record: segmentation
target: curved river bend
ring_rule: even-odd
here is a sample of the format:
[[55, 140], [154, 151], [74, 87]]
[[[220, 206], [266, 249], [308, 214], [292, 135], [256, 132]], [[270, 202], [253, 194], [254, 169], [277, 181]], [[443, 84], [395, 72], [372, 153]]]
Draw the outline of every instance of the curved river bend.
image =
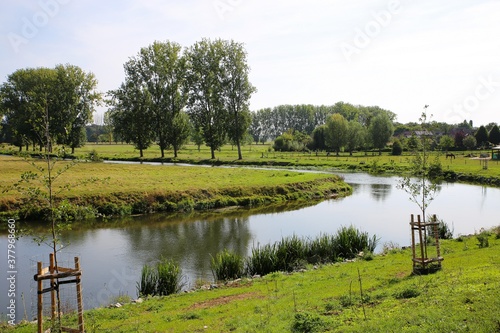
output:
[[[136, 285], [143, 264], [153, 262], [161, 257], [172, 258], [181, 264], [187, 287], [192, 286], [197, 279], [213, 280], [210, 268], [210, 256], [226, 248], [246, 256], [254, 245], [274, 242], [294, 234], [303, 237], [314, 237], [322, 233], [335, 233], [340, 226], [353, 225], [371, 235], [376, 234], [380, 239], [379, 247], [386, 242], [393, 242], [402, 246], [410, 244], [409, 214], [419, 214], [418, 207], [408, 199], [408, 194], [396, 188], [399, 177], [381, 177], [358, 173], [340, 173], [353, 187], [353, 195], [340, 199], [324, 201], [313, 206], [292, 210], [275, 209], [271, 212], [250, 214], [243, 212], [235, 212], [212, 214], [208, 217], [190, 217], [157, 215], [132, 218], [122, 221], [113, 221], [111, 226], [84, 228], [64, 233], [61, 242], [67, 245], [60, 256], [63, 265], [72, 267], [72, 256], [80, 256], [83, 270], [84, 306], [88, 308], [107, 304], [118, 295], [128, 295], [134, 299], [137, 295]], [[429, 207], [428, 212], [435, 214], [454, 228], [454, 236], [473, 233], [485, 228], [500, 225], [497, 205], [500, 201], [500, 189], [461, 184], [442, 184], [436, 197]], [[17, 269], [16, 294], [18, 319], [36, 309], [36, 286], [33, 280], [37, 260], [47, 262], [50, 247], [43, 245], [39, 246], [28, 237], [23, 237], [16, 242], [16, 261]], [[6, 313], [8, 286], [5, 278], [0, 285], [0, 303], [2, 317]], [[7, 234], [0, 235], [0, 247], [3, 253], [7, 252]], [[6, 276], [7, 258], [4, 254], [0, 260], [2, 269]]]

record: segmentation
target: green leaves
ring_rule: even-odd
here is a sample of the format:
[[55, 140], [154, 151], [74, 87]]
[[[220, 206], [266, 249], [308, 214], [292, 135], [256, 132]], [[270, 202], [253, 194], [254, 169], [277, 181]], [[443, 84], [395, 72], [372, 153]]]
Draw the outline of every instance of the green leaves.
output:
[[30, 68], [17, 70], [9, 76], [6, 82], [0, 86], [0, 96], [2, 96], [0, 107], [5, 115], [6, 122], [12, 130], [14, 137], [13, 143], [21, 147], [30, 143], [46, 146], [50, 149], [53, 142], [69, 145], [72, 149], [80, 146], [86, 141], [82, 134], [85, 126], [91, 119], [95, 106], [99, 104], [101, 99], [101, 94], [96, 91], [97, 81], [92, 73], [87, 73], [77, 66], [69, 65], [58, 65], [54, 68]]

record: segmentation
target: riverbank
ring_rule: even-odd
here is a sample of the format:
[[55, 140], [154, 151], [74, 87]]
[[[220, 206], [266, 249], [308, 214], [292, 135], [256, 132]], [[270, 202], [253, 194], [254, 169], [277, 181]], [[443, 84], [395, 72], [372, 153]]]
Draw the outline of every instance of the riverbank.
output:
[[[72, 165], [70, 161], [57, 161], [52, 175], [62, 172], [53, 184], [56, 201], [61, 203], [58, 214], [68, 220], [78, 220], [99, 217], [106, 217], [163, 212], [177, 212], [214, 209], [239, 206], [252, 207], [289, 201], [309, 201], [348, 195], [352, 192], [352, 188], [335, 175], [303, 172], [233, 168], [196, 168], [172, 165], [166, 166], [131, 164], [116, 164], [83, 162]], [[34, 159], [26, 161], [16, 156], [4, 157], [0, 159], [2, 170], [1, 188], [10, 190], [0, 194], [0, 209], [2, 216], [11, 217], [16, 215], [25, 219], [40, 219], [46, 212], [46, 206], [42, 200], [45, 193], [43, 174], [35, 169], [45, 167], [42, 161]], [[36, 187], [42, 190], [39, 200], [26, 200], [23, 195]], [[27, 172], [38, 172], [38, 177], [31, 177], [29, 181], [21, 181], [21, 175]], [[12, 184], [18, 184], [17, 188], [12, 188]]]
[[[153, 297], [137, 303], [125, 298], [117, 299], [112, 303], [120, 303], [119, 307], [102, 308], [85, 311], [85, 325], [88, 332], [323, 332], [497, 332], [500, 326], [497, 315], [500, 311], [500, 236], [498, 228], [487, 233], [488, 247], [475, 236], [462, 236], [457, 239], [441, 241], [441, 249], [444, 259], [442, 270], [432, 274], [420, 276], [411, 275], [411, 249], [403, 249], [386, 244], [382, 254], [365, 259], [320, 266], [308, 266], [308, 270], [287, 274], [276, 272], [263, 277], [246, 278], [229, 283], [205, 286], [192, 292], [164, 297]], [[2, 327], [7, 332], [34, 332], [35, 324], [24, 323], [14, 327]], [[65, 315], [64, 319], [69, 326], [77, 321], [74, 315]]]

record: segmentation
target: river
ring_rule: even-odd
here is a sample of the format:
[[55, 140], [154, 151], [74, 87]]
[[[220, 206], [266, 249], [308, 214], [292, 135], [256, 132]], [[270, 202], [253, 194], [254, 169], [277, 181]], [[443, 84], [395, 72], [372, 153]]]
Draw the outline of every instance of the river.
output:
[[[339, 227], [352, 225], [380, 238], [378, 250], [387, 241], [403, 246], [410, 244], [409, 214], [419, 214], [418, 206], [411, 202], [405, 192], [396, 188], [398, 177], [373, 176], [361, 173], [340, 173], [353, 188], [353, 195], [343, 198], [324, 201], [304, 207], [297, 207], [292, 204], [255, 211], [226, 211], [204, 214], [174, 215], [153, 215], [127, 218], [89, 226], [82, 226], [63, 233], [61, 239], [64, 246], [59, 255], [60, 266], [73, 268], [73, 256], [80, 256], [83, 272], [84, 306], [88, 308], [109, 304], [117, 295], [128, 295], [133, 298], [137, 297], [136, 286], [143, 264], [153, 262], [162, 257], [174, 259], [181, 264], [186, 288], [193, 286], [197, 280], [213, 281], [210, 269], [210, 256], [226, 248], [246, 256], [254, 245], [275, 242], [286, 236], [314, 237], [324, 233], [335, 233]], [[453, 228], [455, 237], [461, 234], [472, 234], [484, 228], [500, 225], [497, 205], [500, 201], [500, 189], [456, 183], [452, 184], [445, 183], [440, 186], [434, 201], [430, 204], [428, 212], [437, 215]], [[25, 316], [31, 319], [36, 310], [36, 285], [33, 279], [37, 261], [47, 262], [51, 250], [46, 244], [38, 245], [29, 237], [21, 237], [15, 244], [16, 281], [15, 288], [18, 320]], [[4, 278], [0, 286], [0, 312], [3, 316], [7, 312], [9, 283]], [[3, 233], [0, 237], [0, 247], [4, 254], [0, 260], [3, 276], [7, 276], [7, 235]], [[407, 269], [411, 270], [410, 257]]]

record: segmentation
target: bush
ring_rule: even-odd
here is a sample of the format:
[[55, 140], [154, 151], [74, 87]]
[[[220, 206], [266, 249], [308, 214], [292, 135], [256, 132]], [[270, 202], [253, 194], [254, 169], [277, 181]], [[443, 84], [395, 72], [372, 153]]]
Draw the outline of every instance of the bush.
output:
[[442, 220], [440, 220], [439, 223], [438, 228], [439, 238], [442, 239], [453, 239], [453, 235], [454, 231], [452, 227], [451, 229], [448, 224]]
[[392, 145], [392, 150], [391, 154], [395, 156], [397, 156], [401, 155], [403, 151], [403, 147], [401, 143], [397, 138]]
[[243, 258], [235, 253], [230, 252], [225, 248], [224, 251], [211, 258], [211, 267], [214, 278], [217, 281], [224, 281], [236, 279], [243, 275], [244, 267]]
[[89, 152], [87, 156], [87, 160], [94, 162], [101, 162], [102, 160], [102, 159], [99, 155], [97, 151], [98, 150], [93, 149], [93, 150]]
[[490, 233], [487, 231], [483, 229], [482, 228], [480, 233], [476, 235], [476, 237], [479, 242], [478, 244], [479, 248], [485, 248], [489, 247], [489, 239]]
[[320, 332], [324, 331], [325, 326], [325, 322], [317, 314], [313, 314], [308, 312], [304, 312], [300, 313], [296, 313], [294, 319], [292, 326], [292, 332], [302, 333], [311, 332]]
[[394, 293], [394, 297], [397, 299], [405, 299], [418, 297], [420, 295], [420, 291], [414, 286], [410, 287], [408, 287], [402, 290], [398, 291]]
[[54, 216], [57, 221], [67, 222], [79, 220], [83, 220], [95, 218], [97, 214], [97, 210], [90, 206], [85, 206], [75, 205], [70, 202], [64, 199], [57, 207], [54, 211]]

